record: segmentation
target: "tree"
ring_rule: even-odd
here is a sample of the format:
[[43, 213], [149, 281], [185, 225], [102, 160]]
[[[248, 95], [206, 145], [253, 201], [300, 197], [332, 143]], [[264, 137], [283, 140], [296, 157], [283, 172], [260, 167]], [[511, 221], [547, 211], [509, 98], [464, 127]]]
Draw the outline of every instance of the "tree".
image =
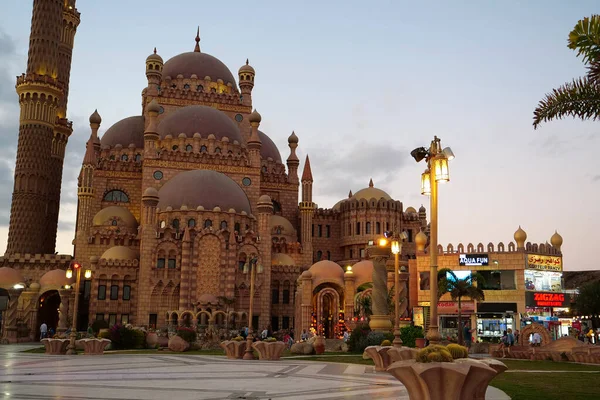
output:
[[485, 280], [482, 275], [476, 272], [473, 272], [468, 276], [464, 278], [458, 278], [452, 269], [440, 269], [439, 274], [443, 274], [438, 283], [438, 299], [442, 297], [444, 294], [449, 293], [453, 301], [458, 301], [458, 343], [463, 344], [463, 331], [461, 321], [461, 314], [462, 306], [461, 301], [463, 297], [471, 298], [469, 299], [479, 301], [484, 300], [484, 291], [473, 284], [477, 282], [484, 286]]
[[568, 48], [577, 51], [577, 57], [582, 56], [582, 60], [587, 67], [587, 72], [585, 76], [574, 80], [561, 86], [545, 96], [539, 103], [534, 112], [534, 129], [538, 127], [540, 123], [569, 116], [576, 117], [585, 120], [589, 119], [594, 120], [600, 119], [600, 15], [593, 15], [579, 21], [570, 33], [568, 39]]
[[597, 327], [597, 317], [600, 313], [600, 281], [583, 284], [579, 289], [575, 301], [575, 309], [579, 315], [591, 315], [593, 324]]

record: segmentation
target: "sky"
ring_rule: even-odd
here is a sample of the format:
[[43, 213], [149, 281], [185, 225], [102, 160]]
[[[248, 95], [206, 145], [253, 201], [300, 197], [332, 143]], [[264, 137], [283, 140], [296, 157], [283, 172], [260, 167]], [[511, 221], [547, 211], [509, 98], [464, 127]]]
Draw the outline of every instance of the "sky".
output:
[[[533, 110], [546, 92], [585, 73], [581, 60], [567, 46], [567, 36], [579, 19], [598, 11], [597, 1], [517, 0], [495, 1], [301, 1], [218, 1], [78, 0], [81, 21], [75, 41], [69, 99], [68, 117], [74, 121], [74, 132], [68, 143], [63, 180], [57, 251], [71, 254], [76, 212], [76, 181], [90, 131], [87, 119], [96, 108], [103, 118], [100, 134], [118, 120], [141, 113], [141, 90], [146, 86], [145, 59], [156, 46], [164, 60], [193, 49], [196, 29], [200, 25], [202, 51], [219, 58], [235, 74], [248, 57], [256, 71], [253, 104], [262, 115], [261, 128], [278, 146], [284, 160], [288, 155], [287, 138], [294, 130], [299, 138], [298, 153], [302, 160], [309, 153], [314, 180], [314, 200], [325, 209], [367, 185], [370, 180], [406, 206], [429, 208], [429, 198], [420, 195], [420, 176], [426, 165], [415, 163], [408, 153], [416, 147], [428, 146], [435, 134], [457, 155], [450, 165], [451, 181], [439, 188], [439, 244], [510, 242], [519, 225], [528, 233], [528, 242], [545, 243], [557, 229], [562, 236], [565, 270], [598, 269], [596, 226], [599, 219], [600, 169], [595, 159], [600, 139], [600, 123], [570, 119], [547, 123], [535, 131], [532, 127]], [[18, 128], [18, 103], [14, 89], [15, 77], [25, 71], [33, 1], [3, 0], [3, 17], [0, 21], [0, 250], [6, 247]]]

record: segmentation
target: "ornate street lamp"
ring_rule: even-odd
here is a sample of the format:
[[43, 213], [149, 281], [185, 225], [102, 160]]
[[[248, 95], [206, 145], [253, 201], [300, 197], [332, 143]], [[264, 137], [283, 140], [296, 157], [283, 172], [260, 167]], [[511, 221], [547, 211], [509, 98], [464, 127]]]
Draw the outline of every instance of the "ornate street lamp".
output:
[[244, 274], [250, 273], [250, 290], [248, 326], [247, 344], [245, 352], [243, 359], [248, 360], [253, 360], [254, 358], [252, 347], [253, 339], [253, 328], [252, 324], [253, 316], [253, 308], [254, 292], [256, 273], [263, 273], [263, 266], [258, 263], [258, 255], [251, 255], [248, 259], [243, 269]]
[[[77, 321], [79, 301], [80, 286], [81, 270], [81, 264], [74, 261], [70, 267], [66, 270], [66, 276], [69, 280], [73, 275], [73, 269], [76, 273], [75, 295], [74, 304], [74, 308], [72, 320], [72, 324], [70, 336], [70, 341], [66, 355], [76, 355], [76, 345], [75, 343], [77, 335]], [[84, 274], [84, 275], [87, 280], [91, 277], [91, 270], [87, 269]]]
[[418, 162], [425, 159], [427, 163], [427, 168], [421, 177], [421, 193], [424, 195], [430, 195], [430, 243], [429, 247], [430, 257], [430, 322], [427, 337], [432, 344], [438, 343], [441, 339], [438, 325], [437, 304], [438, 300], [437, 295], [437, 289], [438, 285], [437, 276], [438, 217], [438, 183], [444, 183], [449, 181], [449, 168], [448, 161], [454, 159], [454, 154], [449, 147], [442, 150], [441, 141], [436, 135], [431, 143], [429, 149], [422, 147], [416, 149], [411, 152], [411, 156]]
[[394, 347], [402, 347], [402, 341], [400, 337], [400, 298], [399, 259], [402, 249], [402, 242], [408, 240], [408, 234], [404, 231], [399, 234], [396, 232], [384, 232], [385, 238], [380, 238], [379, 243], [380, 247], [386, 247], [389, 241], [391, 251], [394, 256], [394, 306], [395, 315], [394, 328], [394, 338], [393, 343]]

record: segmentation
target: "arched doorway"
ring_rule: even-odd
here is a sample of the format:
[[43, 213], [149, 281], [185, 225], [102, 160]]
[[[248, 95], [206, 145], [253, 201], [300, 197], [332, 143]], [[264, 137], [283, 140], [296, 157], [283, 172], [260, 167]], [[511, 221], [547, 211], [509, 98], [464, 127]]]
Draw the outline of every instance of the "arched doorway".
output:
[[36, 337], [39, 338], [40, 334], [39, 328], [42, 323], [46, 323], [49, 333], [52, 328], [53, 333], [57, 331], [59, 319], [59, 308], [61, 301], [60, 295], [57, 290], [51, 290], [44, 293], [39, 297], [38, 304], [38, 310], [36, 332]]
[[339, 292], [329, 284], [319, 285], [315, 290], [315, 294], [313, 298], [313, 308], [315, 315], [316, 328], [319, 335], [323, 335], [327, 338], [336, 338], [338, 334], [337, 330], [339, 317], [340, 307], [343, 301]]

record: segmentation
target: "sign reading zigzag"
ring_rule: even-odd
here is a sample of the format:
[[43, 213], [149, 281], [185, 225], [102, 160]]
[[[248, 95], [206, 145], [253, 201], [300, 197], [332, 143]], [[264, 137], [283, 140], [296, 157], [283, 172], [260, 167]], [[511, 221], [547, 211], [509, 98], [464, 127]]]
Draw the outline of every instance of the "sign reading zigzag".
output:
[[567, 293], [530, 292], [526, 292], [526, 306], [533, 307], [570, 307], [570, 295]]

